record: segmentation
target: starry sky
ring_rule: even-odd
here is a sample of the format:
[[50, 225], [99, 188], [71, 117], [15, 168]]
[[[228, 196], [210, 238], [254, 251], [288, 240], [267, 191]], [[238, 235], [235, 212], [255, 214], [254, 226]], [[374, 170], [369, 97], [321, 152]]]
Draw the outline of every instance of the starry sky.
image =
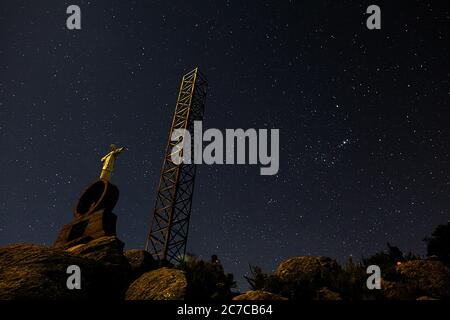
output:
[[[23, 242], [51, 245], [62, 226], [72, 220], [72, 210], [82, 190], [99, 176], [101, 160], [111, 142], [129, 148], [119, 156], [112, 180], [120, 189], [121, 195], [114, 212], [118, 215], [118, 235], [129, 248], [143, 248], [155, 199], [162, 159], [182, 75], [198, 65], [209, 81], [204, 128], [262, 128], [280, 130], [280, 170], [276, 176], [261, 176], [257, 165], [198, 165], [187, 251], [206, 259], [212, 254], [218, 255], [227, 271], [233, 273], [242, 289], [249, 264], [257, 265], [270, 272], [285, 258], [301, 255], [327, 255], [344, 262], [350, 255], [357, 259], [385, 249], [386, 241], [407, 251], [425, 255], [423, 240], [439, 224], [447, 222], [450, 208], [450, 64], [450, 6], [443, 1], [223, 1], [49, 1], [1, 0], [0, 5], [0, 245]], [[373, 31], [366, 28], [366, 8], [374, 3], [382, 8], [382, 29]], [[66, 29], [66, 9], [71, 3], [81, 6], [82, 30]]]

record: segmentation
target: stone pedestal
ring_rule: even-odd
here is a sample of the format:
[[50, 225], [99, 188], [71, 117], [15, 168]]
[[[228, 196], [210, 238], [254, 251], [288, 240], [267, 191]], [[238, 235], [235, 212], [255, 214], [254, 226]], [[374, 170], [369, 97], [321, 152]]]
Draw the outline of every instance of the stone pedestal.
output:
[[68, 248], [80, 244], [85, 244], [92, 240], [105, 236], [116, 236], [116, 225], [117, 217], [114, 213], [103, 210], [101, 210], [81, 218], [75, 219], [70, 223], [66, 225], [62, 228], [54, 245], [54, 247], [63, 247]]
[[105, 180], [98, 180], [89, 186], [82, 194], [74, 210], [74, 220], [62, 228], [53, 246], [60, 248], [69, 248], [80, 244], [84, 244], [104, 236], [116, 236], [116, 225], [117, 217], [112, 211], [118, 199], [119, 191], [117, 187]]

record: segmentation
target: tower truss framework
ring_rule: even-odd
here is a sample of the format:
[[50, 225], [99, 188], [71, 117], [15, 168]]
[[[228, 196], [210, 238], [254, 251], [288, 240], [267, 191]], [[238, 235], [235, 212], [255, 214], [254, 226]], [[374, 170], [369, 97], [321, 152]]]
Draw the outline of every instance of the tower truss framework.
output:
[[[180, 88], [163, 161], [154, 209], [146, 244], [146, 250], [150, 252], [155, 259], [167, 261], [173, 263], [179, 263], [184, 259], [188, 234], [196, 172], [196, 166], [192, 160], [190, 164], [183, 163], [177, 164], [172, 161], [172, 153], [180, 141], [171, 141], [172, 133], [177, 129], [187, 129], [191, 134], [191, 147], [194, 147], [193, 134], [194, 122], [203, 120], [204, 111], [207, 89], [207, 81], [197, 68], [183, 75]], [[194, 154], [192, 148], [191, 158]]]

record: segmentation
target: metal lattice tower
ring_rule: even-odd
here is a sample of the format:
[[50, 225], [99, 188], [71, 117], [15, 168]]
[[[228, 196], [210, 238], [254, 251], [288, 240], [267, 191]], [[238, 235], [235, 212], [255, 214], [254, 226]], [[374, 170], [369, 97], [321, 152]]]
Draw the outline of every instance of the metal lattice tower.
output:
[[[188, 129], [191, 134], [191, 146], [194, 146], [193, 135], [194, 121], [202, 121], [207, 89], [207, 81], [197, 68], [183, 76], [170, 131], [162, 167], [155, 205], [146, 244], [146, 250], [150, 252], [155, 259], [177, 263], [181, 262], [184, 258], [188, 233], [196, 171], [196, 165], [182, 163], [178, 165], [172, 161], [171, 154], [178, 141], [171, 141], [172, 132], [177, 129]], [[191, 151], [192, 158], [195, 152]]]

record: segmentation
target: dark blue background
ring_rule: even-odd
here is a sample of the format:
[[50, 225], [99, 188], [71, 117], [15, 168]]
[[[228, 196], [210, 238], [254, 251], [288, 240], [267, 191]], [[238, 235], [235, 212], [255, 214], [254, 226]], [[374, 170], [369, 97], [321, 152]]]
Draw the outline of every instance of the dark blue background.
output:
[[[370, 32], [365, 25], [367, 7], [371, 1], [31, 1], [2, 0], [0, 4], [0, 245], [24, 241], [51, 245], [61, 227], [72, 219], [72, 209], [80, 193], [101, 171], [100, 157], [107, 152], [110, 143], [127, 146], [128, 150], [118, 160], [113, 180], [122, 192], [115, 211], [119, 217], [118, 234], [128, 248], [143, 248], [153, 207], [158, 177], [181, 76], [198, 65], [210, 81], [204, 128], [280, 128], [280, 172], [275, 176], [259, 176], [259, 166], [199, 166], [195, 191], [188, 250], [206, 259], [217, 253], [227, 272], [234, 273], [242, 288], [249, 263], [270, 271], [284, 258], [299, 255], [327, 255], [343, 261], [350, 255], [359, 258], [383, 249], [388, 241], [404, 250], [424, 254], [423, 237], [430, 234], [436, 225], [448, 221], [450, 200], [449, 115], [450, 81], [449, 54], [450, 11], [444, 1], [376, 1], [382, 11], [382, 30]], [[66, 7], [71, 4], [80, 5], [82, 12], [82, 31], [66, 30]]]

